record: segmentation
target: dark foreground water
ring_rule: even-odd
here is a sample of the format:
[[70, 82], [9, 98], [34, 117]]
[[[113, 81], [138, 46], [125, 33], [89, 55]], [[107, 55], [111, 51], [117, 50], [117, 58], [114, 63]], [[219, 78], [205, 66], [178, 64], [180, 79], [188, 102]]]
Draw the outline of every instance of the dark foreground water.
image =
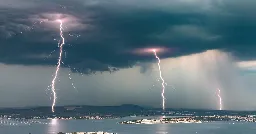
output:
[[[34, 123], [0, 120], [0, 134], [29, 134], [27, 133], [36, 134], [55, 134], [60, 131], [64, 132], [85, 131], [100, 131], [115, 132], [121, 134], [256, 134], [256, 123], [242, 123], [220, 122], [209, 123], [195, 124], [168, 124], [138, 125], [124, 125], [115, 123], [120, 121], [122, 121], [118, 119], [111, 119], [106, 120], [35, 120]], [[126, 120], [130, 118], [124, 119]]]

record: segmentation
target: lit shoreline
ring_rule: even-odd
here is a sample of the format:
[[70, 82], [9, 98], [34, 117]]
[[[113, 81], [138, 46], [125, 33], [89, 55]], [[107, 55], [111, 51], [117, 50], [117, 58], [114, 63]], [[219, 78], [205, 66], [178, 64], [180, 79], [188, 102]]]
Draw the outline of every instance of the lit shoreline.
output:
[[119, 124], [165, 124], [182, 123], [196, 123], [211, 122], [220, 121], [224, 121], [229, 122], [227, 121], [244, 122], [256, 122], [256, 117], [255, 115], [241, 116], [230, 116], [226, 115], [224, 116], [215, 115], [211, 116], [195, 116], [181, 117], [177, 117], [167, 118], [163, 116], [162, 118], [158, 119], [144, 119], [132, 120], [119, 122]]
[[198, 120], [190, 119], [186, 120], [188, 119], [181, 119], [183, 118], [178, 119], [170, 118], [165, 118], [161, 119], [142, 119], [138, 120], [126, 121], [121, 122], [118, 124], [166, 124], [181, 123], [202, 123], [202, 121]]
[[94, 132], [72, 132], [66, 133], [60, 132], [57, 134], [118, 134], [116, 133], [112, 133], [100, 131], [96, 131]]

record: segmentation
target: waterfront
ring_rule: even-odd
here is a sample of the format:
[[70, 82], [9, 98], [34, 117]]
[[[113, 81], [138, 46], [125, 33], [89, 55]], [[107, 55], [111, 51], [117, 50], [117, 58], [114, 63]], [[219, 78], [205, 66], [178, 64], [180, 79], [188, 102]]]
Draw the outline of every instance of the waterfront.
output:
[[231, 121], [240, 122], [256, 122], [256, 120], [255, 115], [237, 116], [232, 116], [228, 115], [222, 116], [217, 115], [214, 115], [210, 116], [195, 116], [177, 117], [164, 117], [156, 119], [157, 118], [147, 119], [129, 120], [128, 121], [118, 122], [121, 124], [162, 124], [179, 123], [197, 123], [210, 122], [214, 122], [218, 121], [225, 122]]
[[119, 134], [162, 134], [166, 133], [171, 134], [230, 134], [243, 134], [241, 133], [250, 134], [255, 134], [256, 129], [255, 128], [255, 123], [229, 122], [216, 122], [196, 124], [158, 124], [146, 125], [142, 124], [136, 125], [126, 125], [118, 124], [116, 123], [125, 120], [138, 119], [136, 118], [126, 118], [122, 119], [117, 119], [95, 120], [40, 120], [42, 124], [37, 123], [28, 125], [18, 125], [14, 126], [8, 125], [0, 125], [0, 134], [13, 134], [17, 133], [22, 134], [29, 134], [27, 133], [36, 134], [56, 134], [61, 131], [63, 132], [84, 131], [100, 131], [115, 132]]

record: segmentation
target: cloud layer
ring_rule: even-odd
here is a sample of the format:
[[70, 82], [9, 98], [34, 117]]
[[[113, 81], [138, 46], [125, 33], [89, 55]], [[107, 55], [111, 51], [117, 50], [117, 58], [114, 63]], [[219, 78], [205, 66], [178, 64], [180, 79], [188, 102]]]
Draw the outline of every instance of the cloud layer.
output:
[[[159, 53], [162, 63], [165, 78], [169, 84], [174, 86], [176, 90], [168, 86], [167, 91], [167, 107], [188, 108], [204, 108], [217, 109], [216, 88], [220, 88], [222, 92], [224, 109], [255, 109], [253, 94], [255, 93], [254, 89], [256, 48], [255, 43], [256, 20], [254, 14], [256, 2], [252, 0], [246, 0], [242, 2], [238, 0], [167, 0], [142, 0], [138, 1], [132, 0], [59, 0], [55, 1], [45, 0], [12, 0], [6, 1], [0, 0], [0, 48], [0, 69], [4, 72], [1, 85], [3, 90], [0, 98], [3, 106], [15, 105], [15, 101], [8, 96], [14, 95], [19, 101], [19, 106], [32, 105], [48, 105], [48, 95], [42, 96], [43, 90], [50, 81], [58, 56], [59, 25], [55, 20], [62, 19], [64, 23], [64, 34], [66, 41], [64, 48], [62, 70], [60, 78], [64, 80], [57, 86], [64, 91], [59, 93], [59, 105], [66, 104], [87, 104], [104, 105], [110, 105], [130, 103], [144, 105], [150, 104], [158, 108], [161, 102], [160, 89], [152, 76], [158, 76], [155, 67], [153, 54], [137, 54], [136, 50], [153, 47], [169, 49], [164, 53]], [[67, 85], [68, 81], [66, 77], [69, 71], [73, 71], [74, 79], [82, 90], [77, 95]], [[100, 72], [101, 75], [88, 76], [81, 78], [78, 73], [90, 74]], [[29, 99], [30, 93], [41, 99], [34, 101]], [[150, 82], [156, 85], [154, 89], [150, 90], [151, 86]], [[103, 100], [94, 99], [98, 97]], [[17, 97], [15, 93], [21, 96]]]
[[[140, 48], [157, 46], [175, 49], [172, 53], [167, 53], [161, 56], [163, 58], [173, 57], [200, 52], [211, 49], [218, 49], [231, 52], [238, 57], [238, 60], [251, 59], [255, 57], [254, 51], [255, 47], [254, 32], [256, 29], [255, 20], [249, 10], [251, 10], [237, 5], [255, 5], [255, 2], [248, 0], [243, 3], [236, 1], [220, 1], [209, 0], [205, 1], [197, 0], [196, 1], [178, 0], [152, 2], [140, 1], [131, 1], [123, 0], [117, 1], [113, 0], [107, 1], [100, 0], [94, 1], [88, 0], [84, 1], [78, 0], [72, 1], [68, 0], [62, 1], [42, 1], [34, 2], [27, 0], [23, 1], [15, 0], [11, 0], [8, 5], [1, 2], [0, 7], [2, 8], [0, 17], [3, 22], [0, 29], [1, 35], [1, 55], [0, 62], [7, 64], [38, 65], [52, 65], [56, 64], [56, 58], [58, 51], [57, 45], [58, 35], [58, 24], [53, 23], [54, 21], [51, 16], [67, 18], [65, 36], [67, 40], [67, 44], [64, 48], [68, 56], [65, 59], [66, 67], [71, 66], [84, 73], [109, 70], [109, 66], [117, 68], [126, 68], [135, 65], [138, 61], [142, 62], [151, 60], [152, 56], [139, 56], [126, 51]], [[56, 50], [52, 57], [33, 57], [36, 55], [48, 55], [52, 50]], [[41, 20], [51, 20], [42, 24], [39, 24]], [[90, 60], [90, 65], [86, 63]], [[244, 12], [249, 14], [243, 15]]]

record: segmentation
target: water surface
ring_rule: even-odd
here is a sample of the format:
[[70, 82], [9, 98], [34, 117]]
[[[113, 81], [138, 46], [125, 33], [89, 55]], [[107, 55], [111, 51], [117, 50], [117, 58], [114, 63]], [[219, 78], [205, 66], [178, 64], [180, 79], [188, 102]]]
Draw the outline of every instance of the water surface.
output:
[[95, 120], [36, 120], [39, 122], [28, 124], [20, 123], [8, 121], [3, 122], [2, 120], [0, 123], [0, 134], [29, 134], [27, 133], [36, 134], [55, 134], [61, 131], [61, 132], [94, 131], [100, 131], [115, 132], [121, 134], [180, 134], [256, 134], [256, 123], [243, 123], [219, 122], [196, 124], [156, 124], [142, 125], [144, 124], [137, 125], [133, 125], [117, 124], [119, 121], [131, 119], [130, 117], [125, 119], [117, 119]]

